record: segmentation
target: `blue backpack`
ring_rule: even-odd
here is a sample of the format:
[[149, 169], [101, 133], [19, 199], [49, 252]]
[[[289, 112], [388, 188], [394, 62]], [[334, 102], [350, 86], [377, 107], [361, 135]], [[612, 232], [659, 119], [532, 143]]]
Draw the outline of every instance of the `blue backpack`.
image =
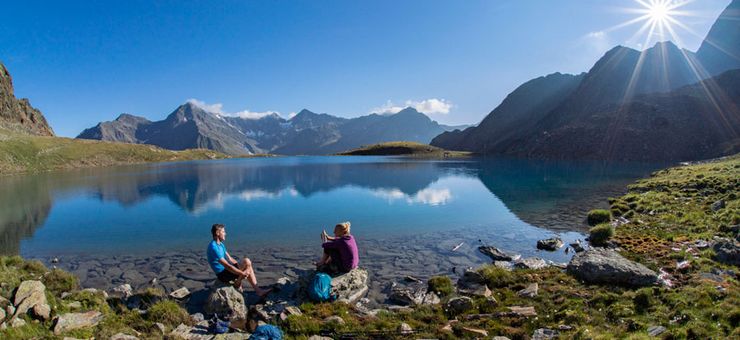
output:
[[283, 340], [283, 335], [280, 329], [272, 325], [263, 325], [256, 328], [249, 338], [249, 340]]
[[309, 299], [315, 302], [321, 302], [332, 301], [336, 298], [331, 295], [331, 277], [324, 273], [318, 272], [314, 277], [308, 288]]

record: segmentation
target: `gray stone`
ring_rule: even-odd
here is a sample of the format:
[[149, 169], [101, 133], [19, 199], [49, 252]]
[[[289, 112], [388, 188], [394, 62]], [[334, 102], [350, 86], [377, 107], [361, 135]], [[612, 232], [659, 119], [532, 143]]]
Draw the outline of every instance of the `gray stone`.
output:
[[41, 320], [48, 320], [50, 317], [51, 309], [47, 301], [45, 293], [45, 286], [40, 281], [28, 280], [21, 283], [16, 292], [14, 300], [16, 305], [16, 309], [13, 318], [17, 318], [31, 310], [36, 317]]
[[493, 264], [496, 267], [508, 270], [512, 270], [514, 268], [514, 264], [512, 262], [508, 261], [494, 261]]
[[531, 283], [533, 284], [529, 284], [526, 288], [521, 290], [517, 293], [519, 296], [531, 298], [536, 297], [538, 294], [538, 283]]
[[234, 287], [225, 285], [219, 285], [212, 288], [204, 306], [205, 312], [209, 314], [217, 314], [223, 316], [227, 316], [232, 319], [246, 319], [247, 311], [243, 295], [237, 290]]
[[576, 241], [569, 244], [573, 249], [576, 253], [582, 252], [585, 250], [580, 241]]
[[185, 287], [182, 287], [170, 293], [169, 296], [176, 299], [182, 299], [190, 295], [190, 291]]
[[26, 321], [24, 319], [18, 318], [14, 318], [7, 322], [7, 324], [12, 328], [21, 327], [26, 325]]
[[22, 281], [18, 287], [16, 291], [13, 304], [17, 306], [24, 300], [35, 292], [39, 292], [43, 293], [45, 290], [45, 286], [41, 281], [33, 280]]
[[2, 308], [0, 308], [0, 323], [2, 323], [5, 319], [6, 314], [4, 309]]
[[411, 326], [404, 322], [402, 322], [399, 326], [397, 330], [400, 334], [405, 335], [409, 335], [414, 333], [413, 329]]
[[126, 283], [113, 288], [111, 291], [110, 296], [112, 297], [116, 297], [124, 300], [129, 298], [129, 297], [133, 295], [133, 290], [130, 284]]
[[553, 238], [545, 239], [537, 241], [537, 249], [545, 250], [550, 251], [554, 251], [558, 249], [563, 246], [563, 242], [559, 237], [555, 237]]
[[323, 320], [324, 323], [332, 323], [343, 324], [346, 322], [339, 316], [334, 315], [328, 317]]
[[587, 251], [574, 255], [567, 267], [568, 273], [585, 282], [595, 284], [607, 284], [629, 286], [637, 287], [653, 285], [658, 282], [658, 275], [653, 271], [643, 265], [629, 260], [623, 257], [613, 250], [597, 248], [592, 248]]
[[139, 340], [139, 338], [135, 336], [122, 333], [118, 333], [112, 336], [111, 336], [110, 340]]
[[422, 284], [412, 284], [405, 286], [401, 286], [397, 285], [392, 287], [388, 298], [391, 302], [406, 306], [412, 306], [430, 304], [436, 304], [440, 302], [439, 297], [432, 292], [427, 292], [427, 286]]
[[724, 238], [716, 240], [713, 246], [713, 249], [715, 253], [715, 259], [719, 262], [731, 265], [740, 266], [740, 245], [737, 241]]
[[194, 323], [198, 323], [204, 321], [205, 319], [204, 315], [201, 313], [195, 313], [190, 315], [190, 318]]
[[97, 325], [103, 318], [102, 312], [94, 311], [90, 311], [85, 313], [68, 313], [58, 316], [53, 330], [56, 335], [73, 330]]
[[458, 291], [460, 294], [477, 297], [488, 297], [492, 294], [490, 290], [486, 285], [482, 283], [470, 282], [458, 281]]
[[554, 330], [545, 328], [541, 328], [534, 331], [531, 338], [533, 340], [546, 340], [553, 339], [558, 337], [559, 333], [557, 330]]
[[155, 323], [155, 327], [159, 330], [161, 335], [164, 335], [166, 332], [166, 327], [163, 323], [157, 322]]
[[70, 309], [78, 309], [82, 307], [82, 305], [80, 301], [73, 301], [69, 303], [68, 302], [67, 307]]
[[495, 336], [490, 339], [494, 340], [511, 340], [510, 338], [503, 336]]
[[488, 333], [486, 330], [469, 327], [461, 327], [462, 332], [466, 335], [475, 338], [481, 337], [484, 338], [488, 337]]
[[531, 258], [527, 258], [518, 260], [514, 262], [514, 267], [522, 269], [532, 269], [536, 270], [541, 269], [548, 267], [548, 265], [546, 261], [540, 258], [533, 257]]
[[483, 254], [489, 257], [494, 261], [511, 261], [519, 258], [519, 255], [514, 255], [506, 253], [495, 247], [491, 246], [479, 246], [478, 250]]
[[667, 330], [665, 327], [661, 326], [650, 326], [647, 330], [648, 334], [651, 336], [655, 337], [663, 333]]
[[712, 203], [711, 207], [712, 211], [716, 211], [715, 212], [724, 208], [725, 208], [726, 205], [724, 200], [719, 200], [713, 203]]
[[332, 278], [331, 283], [332, 289], [332, 293], [336, 295], [338, 300], [352, 304], [364, 296], [368, 292], [369, 288], [367, 284], [368, 274], [367, 270], [359, 268], [356, 268], [345, 274]]
[[445, 309], [454, 315], [460, 314], [464, 312], [473, 308], [474, 307], [473, 300], [469, 297], [464, 296], [460, 297], [455, 297], [449, 300], [445, 305]]
[[511, 306], [507, 308], [510, 310], [510, 314], [516, 316], [537, 316], [537, 314], [535, 308], [531, 306], [526, 307], [516, 306]]

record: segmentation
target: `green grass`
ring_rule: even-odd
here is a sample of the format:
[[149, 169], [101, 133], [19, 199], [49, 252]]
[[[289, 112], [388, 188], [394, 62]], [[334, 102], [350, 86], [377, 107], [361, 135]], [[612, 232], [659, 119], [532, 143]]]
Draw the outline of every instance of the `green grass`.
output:
[[614, 228], [610, 225], [606, 223], [592, 227], [589, 231], [589, 241], [592, 245], [599, 246], [605, 246], [608, 240], [614, 236]]
[[430, 278], [428, 282], [428, 290], [434, 292], [438, 295], [442, 297], [450, 295], [454, 292], [454, 288], [452, 282], [450, 278], [446, 276], [435, 276]]
[[457, 157], [467, 157], [472, 156], [472, 152], [450, 151], [429, 145], [414, 142], [394, 141], [370, 145], [351, 150], [338, 153], [338, 155], [398, 155], [418, 157], [430, 157], [434, 158]]
[[212, 150], [198, 149], [179, 151], [171, 151], [148, 145], [107, 142], [56, 137], [31, 136], [0, 129], [0, 174], [5, 174], [31, 172], [90, 167], [118, 165], [153, 162], [164, 162], [203, 159], [217, 159], [228, 158], [228, 156]]
[[601, 209], [595, 209], [588, 212], [587, 218], [587, 222], [590, 226], [594, 226], [598, 224], [609, 222], [611, 218], [611, 214], [610, 211]]

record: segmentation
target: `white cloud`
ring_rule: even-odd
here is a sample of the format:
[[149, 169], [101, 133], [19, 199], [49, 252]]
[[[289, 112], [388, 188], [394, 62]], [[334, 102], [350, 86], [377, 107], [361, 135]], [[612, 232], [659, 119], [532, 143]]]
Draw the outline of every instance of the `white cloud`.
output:
[[387, 200], [389, 203], [398, 200], [405, 200], [407, 204], [413, 204], [417, 203], [434, 206], [439, 205], [443, 205], [447, 203], [452, 199], [452, 195], [450, 189], [439, 189], [427, 188], [422, 190], [411, 196], [404, 193], [401, 190], [393, 188], [395, 189], [379, 189], [373, 190], [372, 194], [377, 197], [380, 197]]
[[427, 114], [448, 114], [453, 106], [453, 103], [444, 99], [432, 98], [420, 101], [407, 100], [403, 105], [395, 105], [392, 101], [388, 100], [383, 106], [377, 107], [371, 110], [372, 113], [388, 114], [389, 113], [396, 113], [408, 107], [412, 107], [418, 111]]
[[223, 104], [220, 103], [208, 104], [203, 101], [196, 99], [192, 98], [187, 100], [187, 102], [195, 105], [207, 111], [223, 116], [235, 117], [239, 117], [245, 119], [258, 119], [270, 115], [275, 114], [280, 115], [279, 112], [270, 110], [262, 112], [256, 112], [248, 110], [244, 110], [237, 112], [225, 112], [223, 109]]

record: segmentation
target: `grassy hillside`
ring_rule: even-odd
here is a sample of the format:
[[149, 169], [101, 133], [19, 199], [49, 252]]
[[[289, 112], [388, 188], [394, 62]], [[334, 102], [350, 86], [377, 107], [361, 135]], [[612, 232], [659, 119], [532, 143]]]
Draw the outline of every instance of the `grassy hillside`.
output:
[[162, 162], [204, 159], [215, 159], [228, 158], [228, 156], [218, 152], [202, 149], [178, 151], [171, 151], [148, 145], [128, 144], [54, 137], [31, 136], [0, 129], [0, 174], [6, 174], [102, 166], [155, 162]]
[[473, 155], [469, 152], [451, 151], [421, 143], [397, 141], [370, 145], [340, 153], [337, 155], [399, 155], [425, 157], [465, 157]]

